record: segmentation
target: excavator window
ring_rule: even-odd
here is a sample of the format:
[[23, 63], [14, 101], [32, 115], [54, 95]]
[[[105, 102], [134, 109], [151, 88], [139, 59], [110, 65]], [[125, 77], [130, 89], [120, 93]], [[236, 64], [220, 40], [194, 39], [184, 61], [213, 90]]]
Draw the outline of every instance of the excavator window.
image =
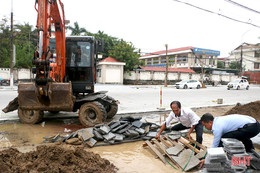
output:
[[72, 42], [67, 44], [66, 45], [66, 66], [75, 67], [90, 67], [91, 65], [91, 58], [90, 43], [86, 42]]

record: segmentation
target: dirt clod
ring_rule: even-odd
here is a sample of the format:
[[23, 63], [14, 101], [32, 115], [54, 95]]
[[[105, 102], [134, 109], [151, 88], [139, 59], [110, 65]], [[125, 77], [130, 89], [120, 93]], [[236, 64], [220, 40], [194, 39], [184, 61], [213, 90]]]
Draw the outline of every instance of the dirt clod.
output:
[[259, 122], [260, 120], [260, 101], [254, 101], [256, 102], [251, 102], [247, 104], [241, 105], [242, 104], [238, 104], [234, 107], [225, 113], [225, 115], [232, 114], [237, 114], [248, 115], [258, 120]]
[[77, 172], [82, 173], [91, 173], [95, 172], [102, 173], [113, 173], [117, 171], [117, 168], [107, 160], [100, 157], [99, 155], [92, 152], [88, 152], [81, 148], [72, 148], [64, 147], [56, 145], [51, 146], [47, 146], [38, 146], [36, 151], [32, 151], [27, 153], [22, 153], [18, 151], [18, 150], [14, 148], [10, 148], [6, 150], [0, 152], [0, 168], [1, 172], [28, 172], [32, 173], [36, 172], [47, 173], [60, 173], [58, 172], [71, 173]]

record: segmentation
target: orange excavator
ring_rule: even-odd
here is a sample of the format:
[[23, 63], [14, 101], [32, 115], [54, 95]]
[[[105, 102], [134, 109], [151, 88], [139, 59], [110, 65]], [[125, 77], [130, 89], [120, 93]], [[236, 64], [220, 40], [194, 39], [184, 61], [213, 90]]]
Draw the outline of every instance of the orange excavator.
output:
[[[103, 44], [102, 40], [97, 40], [93, 37], [87, 36], [73, 36], [65, 37], [65, 25], [64, 6], [61, 0], [36, 0], [35, 4], [35, 8], [38, 14], [37, 19], [37, 26], [39, 39], [38, 48], [35, 52], [32, 62], [35, 67], [31, 70], [35, 74], [35, 78], [33, 82], [21, 83], [18, 84], [18, 97], [11, 101], [7, 107], [2, 111], [9, 112], [18, 109], [18, 115], [21, 122], [30, 124], [39, 123], [43, 118], [45, 110], [51, 113], [57, 113], [60, 111], [78, 111], [80, 122], [85, 126], [93, 126], [112, 118], [117, 113], [118, 107], [118, 101], [106, 95], [106, 91], [94, 92], [94, 86], [96, 79], [96, 71], [97, 53], [103, 49]], [[51, 37], [53, 32], [55, 33], [55, 38]], [[51, 31], [53, 27], [55, 31]]]

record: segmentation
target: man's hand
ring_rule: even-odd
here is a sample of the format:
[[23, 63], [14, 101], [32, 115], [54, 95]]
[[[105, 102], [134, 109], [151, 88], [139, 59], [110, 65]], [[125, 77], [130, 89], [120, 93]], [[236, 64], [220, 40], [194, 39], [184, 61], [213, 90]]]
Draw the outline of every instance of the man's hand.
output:
[[160, 133], [158, 133], [155, 138], [155, 139], [159, 139], [160, 137]]
[[205, 159], [204, 159], [199, 162], [200, 164], [200, 170], [203, 166], [205, 161]]
[[189, 135], [191, 134], [187, 134], [187, 138], [190, 139], [191, 139], [193, 138]]

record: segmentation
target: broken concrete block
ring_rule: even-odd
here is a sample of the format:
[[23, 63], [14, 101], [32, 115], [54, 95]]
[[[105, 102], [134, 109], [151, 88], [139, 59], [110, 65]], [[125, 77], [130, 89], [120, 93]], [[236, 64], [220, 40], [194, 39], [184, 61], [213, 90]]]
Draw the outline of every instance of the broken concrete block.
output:
[[117, 141], [121, 141], [126, 137], [124, 135], [120, 134], [115, 134], [115, 136], [114, 140]]
[[126, 116], [127, 117], [122, 117], [118, 120], [122, 121], [126, 121], [131, 122], [138, 120], [142, 119], [140, 118], [142, 117], [138, 117]]
[[103, 140], [104, 138], [103, 137], [98, 131], [94, 130], [93, 131], [94, 135], [97, 140]]
[[108, 125], [104, 125], [99, 128], [104, 134], [108, 134], [111, 130], [111, 129]]
[[117, 131], [117, 133], [121, 134], [125, 132], [131, 128], [133, 126], [129, 124], [128, 126], [124, 128]]
[[103, 135], [104, 139], [106, 139], [108, 141], [116, 137], [116, 135], [111, 132], [105, 135]]
[[93, 130], [93, 128], [88, 128], [83, 130], [79, 132], [78, 131], [78, 136], [80, 139], [81, 137], [83, 141], [85, 141], [93, 137], [94, 137]]
[[150, 132], [145, 136], [150, 137], [154, 137], [152, 138], [156, 137], [157, 133], [158, 132]]
[[140, 135], [141, 133], [141, 135], [145, 133], [145, 130], [141, 128], [136, 128], [135, 131], [137, 131]]
[[92, 138], [88, 139], [85, 143], [90, 147], [93, 147], [97, 142], [94, 138]]
[[125, 123], [121, 125], [113, 129], [112, 128], [112, 132], [116, 132], [116, 131], [125, 127], [128, 126], [128, 123]]
[[113, 129], [119, 126], [120, 124], [120, 122], [118, 121], [116, 122], [115, 122], [109, 127], [112, 129]]
[[134, 138], [139, 137], [139, 133], [134, 130], [128, 130], [125, 132], [126, 136], [128, 136], [130, 138]]
[[140, 121], [135, 121], [131, 123], [133, 124], [132, 125], [138, 128], [140, 128], [141, 127], [143, 123]]

